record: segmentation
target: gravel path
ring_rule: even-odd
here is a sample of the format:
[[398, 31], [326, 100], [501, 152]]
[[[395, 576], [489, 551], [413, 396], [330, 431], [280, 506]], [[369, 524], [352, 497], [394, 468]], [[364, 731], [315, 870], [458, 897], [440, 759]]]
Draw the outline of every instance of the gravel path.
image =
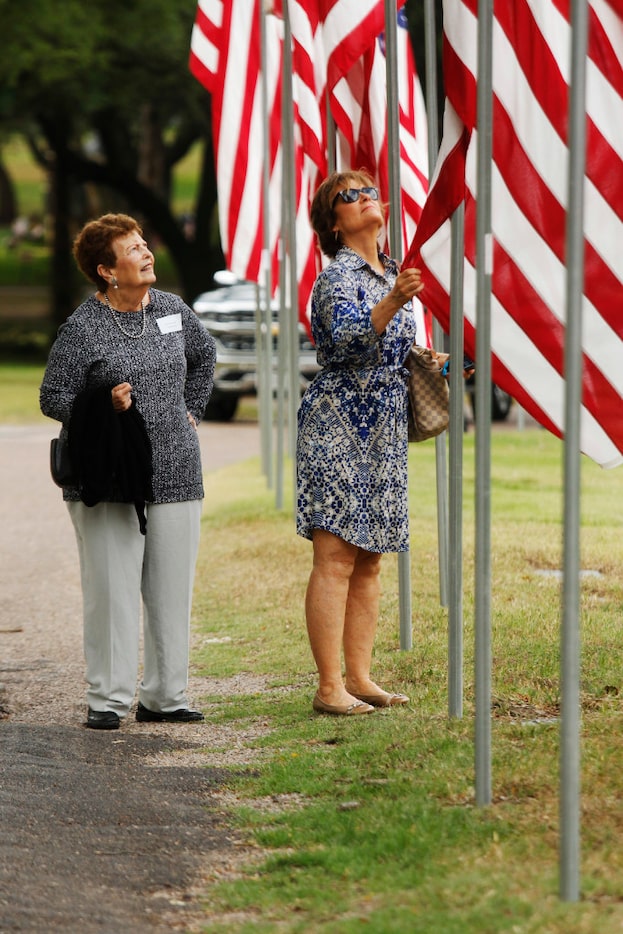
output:
[[[0, 824], [0, 934], [11, 931], [131, 934], [177, 930], [197, 931], [204, 916], [198, 896], [208, 881], [233, 871], [244, 850], [227, 824], [221, 791], [225, 765], [248, 763], [247, 734], [208, 723], [196, 725], [137, 724], [131, 715], [120, 731], [101, 733], [84, 729], [85, 709], [78, 560], [72, 528], [60, 495], [48, 475], [48, 448], [57, 427], [51, 422], [24, 427], [0, 426]], [[259, 434], [256, 424], [200, 425], [204, 470], [214, 469], [258, 453]], [[191, 675], [190, 696], [196, 703], [202, 695], [253, 692], [264, 687], [256, 678], [200, 679]]]

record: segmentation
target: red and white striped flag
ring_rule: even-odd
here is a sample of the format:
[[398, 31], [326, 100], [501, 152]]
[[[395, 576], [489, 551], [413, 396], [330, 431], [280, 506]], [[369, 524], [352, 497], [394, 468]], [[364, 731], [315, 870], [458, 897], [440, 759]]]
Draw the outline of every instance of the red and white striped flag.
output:
[[[310, 203], [316, 188], [328, 171], [327, 93], [360, 58], [367, 49], [375, 47], [375, 37], [384, 27], [384, 0], [287, 0], [292, 40], [292, 60], [295, 134], [300, 134], [301, 151], [304, 155], [301, 185], [307, 188]], [[302, 307], [306, 297], [310, 296], [316, 272], [322, 260], [311, 239], [308, 251], [305, 237], [311, 234], [308, 216], [298, 212], [302, 222], [297, 227], [297, 237], [303, 237], [304, 245], [297, 243], [299, 286], [299, 299]], [[385, 121], [385, 99], [380, 118]]]
[[[387, 92], [385, 34], [381, 33], [377, 39], [336, 85], [331, 93], [331, 108], [338, 131], [338, 145], [343, 165], [355, 167], [365, 166], [377, 180], [383, 200], [389, 200], [389, 172], [387, 126]], [[412, 52], [406, 16], [402, 7], [397, 12], [397, 59], [399, 110], [400, 180], [402, 206], [402, 236], [403, 250], [412, 241], [426, 198], [428, 187], [428, 142], [425, 106]]]
[[313, 190], [328, 173], [328, 158], [327, 95], [364, 53], [368, 49], [373, 47], [375, 37], [382, 31], [384, 24], [384, 0], [287, 0], [292, 38], [292, 63], [296, 121], [299, 125], [304, 149], [316, 170], [312, 182]]
[[[564, 340], [566, 313], [565, 235], [568, 194], [568, 120], [571, 35], [569, 0], [495, 0], [493, 36], [493, 134], [492, 219], [493, 249], [491, 331], [493, 379], [549, 430], [562, 437], [564, 422]], [[623, 66], [623, 23], [620, 0], [590, 0], [587, 72], [587, 145], [584, 196], [585, 281], [583, 303], [583, 391], [581, 421], [581, 450], [605, 468], [623, 463], [623, 316], [620, 311], [623, 286]], [[449, 217], [465, 196], [465, 321], [467, 350], [475, 350], [475, 282], [477, 0], [444, 0], [444, 64], [447, 100], [442, 147], [425, 209], [407, 260], [418, 264], [424, 269], [426, 284], [423, 299], [447, 330], [449, 322], [450, 256]]]
[[[189, 65], [191, 71], [212, 96], [212, 117], [221, 240], [228, 268], [242, 279], [260, 282], [262, 271], [263, 228], [262, 184], [264, 137], [260, 73], [259, 0], [199, 0], [195, 24], [192, 32]], [[267, 90], [270, 128], [268, 141], [270, 188], [281, 193], [281, 91], [280, 74], [282, 47], [281, 26], [274, 17], [267, 17]], [[280, 198], [270, 198], [270, 251], [275, 271], [280, 217]]]
[[[387, 129], [387, 71], [385, 34], [381, 33], [341, 80], [335, 85], [331, 94], [331, 109], [337, 129], [337, 149], [340, 165], [346, 167], [365, 167], [375, 178], [384, 201], [389, 201], [389, 159]], [[414, 236], [426, 198], [428, 187], [428, 139], [425, 107], [411, 46], [405, 13], [402, 7], [397, 11], [397, 61], [400, 157], [399, 162], [401, 202], [400, 211], [402, 254]], [[419, 302], [413, 302], [418, 321], [418, 341], [430, 344], [430, 325]]]

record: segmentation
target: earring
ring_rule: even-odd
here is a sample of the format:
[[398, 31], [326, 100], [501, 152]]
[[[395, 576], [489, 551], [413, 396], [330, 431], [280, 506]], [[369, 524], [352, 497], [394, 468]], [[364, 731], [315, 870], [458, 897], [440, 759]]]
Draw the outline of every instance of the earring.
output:
[[110, 283], [113, 289], [118, 289], [118, 284], [117, 280], [115, 276], [113, 276], [110, 281]]

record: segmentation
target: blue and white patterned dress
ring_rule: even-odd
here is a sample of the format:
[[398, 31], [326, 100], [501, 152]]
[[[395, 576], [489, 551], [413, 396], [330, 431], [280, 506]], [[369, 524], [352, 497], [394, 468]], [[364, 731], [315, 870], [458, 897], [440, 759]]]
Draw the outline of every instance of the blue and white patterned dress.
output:
[[392, 290], [398, 271], [394, 261], [380, 253], [386, 275], [375, 272], [357, 253], [343, 246], [335, 258], [318, 276], [312, 298], [312, 328], [320, 370], [302, 399], [298, 415], [297, 461], [297, 533], [310, 540], [314, 529], [323, 529], [370, 552], [383, 553], [409, 550], [407, 486], [407, 399], [403, 363], [415, 339], [416, 325], [410, 301], [392, 319], [381, 336], [376, 333], [371, 322], [371, 309]]

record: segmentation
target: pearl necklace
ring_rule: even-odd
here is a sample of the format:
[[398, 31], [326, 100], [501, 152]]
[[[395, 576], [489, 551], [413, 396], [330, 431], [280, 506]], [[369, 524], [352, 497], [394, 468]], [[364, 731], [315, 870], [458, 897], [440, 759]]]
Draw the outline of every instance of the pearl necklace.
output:
[[108, 308], [110, 309], [113, 320], [116, 324], [121, 332], [127, 337], [131, 339], [139, 339], [144, 335], [146, 328], [146, 314], [144, 302], [141, 298], [140, 304], [143, 318], [142, 319], [142, 327], [140, 333], [132, 333], [125, 330], [117, 316], [119, 314], [124, 314], [113, 307], [110, 302], [107, 293], [104, 291], [104, 300]]

